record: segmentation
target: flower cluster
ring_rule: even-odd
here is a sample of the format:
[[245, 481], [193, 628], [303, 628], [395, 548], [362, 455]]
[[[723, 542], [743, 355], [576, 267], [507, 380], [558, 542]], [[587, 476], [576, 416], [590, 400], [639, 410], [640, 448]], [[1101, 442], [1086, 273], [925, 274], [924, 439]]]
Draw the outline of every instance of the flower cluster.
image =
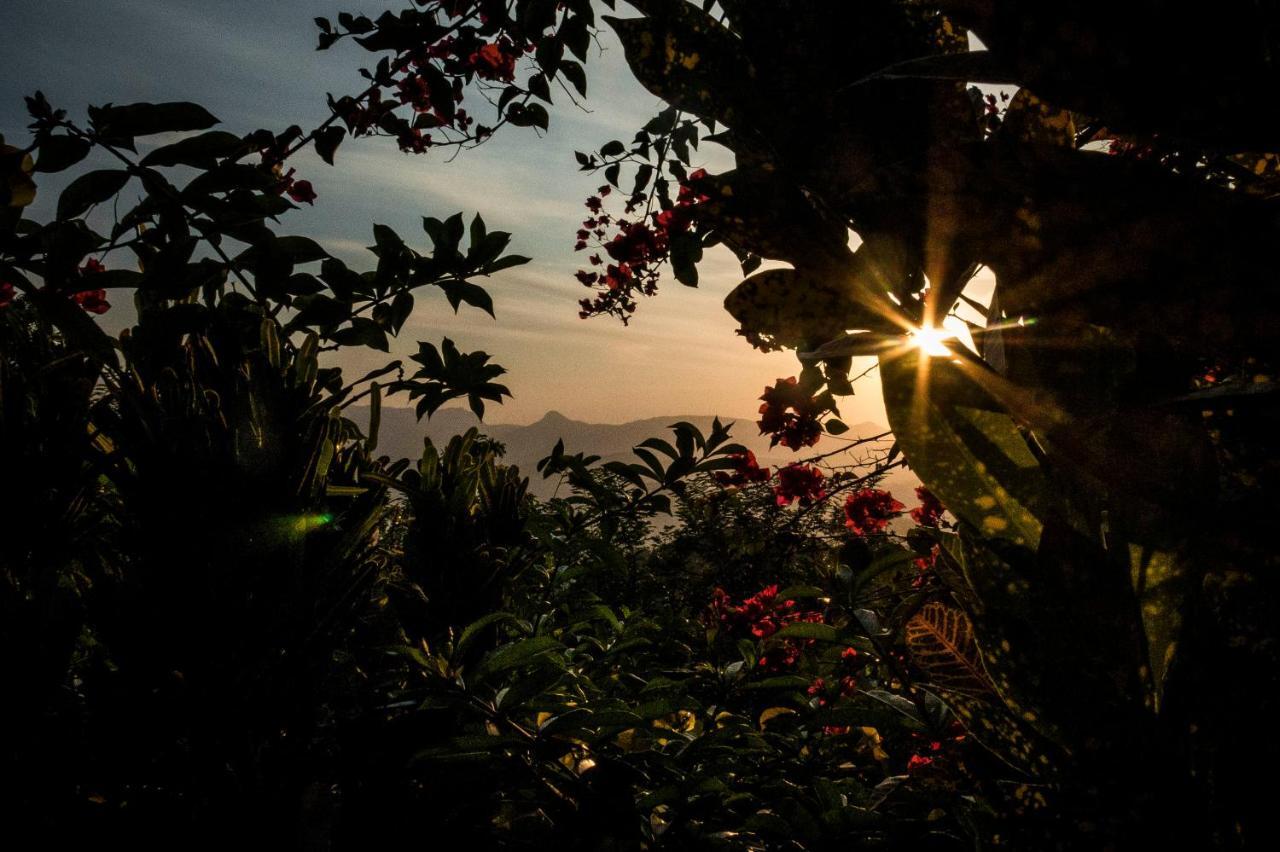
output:
[[739, 486], [757, 482], [767, 482], [771, 477], [770, 471], [759, 467], [754, 453], [747, 449], [745, 452], [732, 454], [728, 457], [736, 463], [731, 471], [717, 471], [714, 475], [715, 482], [724, 487]]
[[848, 495], [844, 508], [846, 519], [845, 525], [854, 535], [863, 536], [883, 532], [893, 518], [900, 514], [905, 507], [888, 492], [880, 489], [864, 489]]
[[[78, 279], [67, 292], [67, 297], [86, 312], [101, 315], [111, 308], [105, 289], [92, 286], [94, 276], [106, 271], [104, 265], [96, 259], [90, 257], [78, 271]], [[8, 281], [0, 281], [0, 309], [5, 309], [12, 305], [16, 292], [14, 284]]]
[[920, 502], [919, 506], [911, 510], [910, 516], [918, 525], [938, 528], [942, 514], [946, 511], [945, 508], [935, 495], [924, 486], [918, 486], [915, 490], [916, 495]]
[[[791, 599], [779, 599], [778, 586], [774, 584], [743, 600], [740, 605], [734, 605], [726, 592], [720, 587], [714, 591], [707, 615], [708, 622], [721, 628], [731, 635], [751, 636], [758, 640], [767, 640], [788, 624], [800, 622], [823, 623], [826, 617], [821, 610], [803, 610]], [[773, 642], [759, 657], [757, 665], [771, 672], [783, 671], [794, 667], [800, 660], [802, 646], [812, 645], [812, 640], [787, 640]]]
[[743, 600], [740, 605], [733, 605], [727, 593], [721, 587], [715, 590], [710, 607], [712, 618], [730, 632], [741, 635], [747, 633], [757, 639], [767, 639], [787, 624], [799, 622], [823, 622], [823, 614], [819, 611], [800, 610], [796, 601], [791, 599], [778, 600], [778, 585], [774, 584]]
[[825, 678], [817, 677], [806, 690], [808, 695], [816, 698], [818, 707], [825, 707], [832, 698], [851, 697], [857, 692], [857, 679], [851, 675], [843, 675], [837, 679], [833, 679], [829, 684]]
[[105, 271], [103, 264], [97, 260], [90, 257], [79, 270], [82, 282], [79, 289], [70, 294], [70, 299], [87, 312], [100, 315], [109, 310], [111, 306], [106, 297], [106, 290], [101, 288], [92, 288], [90, 278]]
[[800, 386], [796, 377], [779, 378], [772, 388], [765, 388], [759, 410], [761, 417], [757, 423], [761, 435], [771, 434], [771, 447], [780, 444], [795, 451], [816, 444], [822, 434], [822, 428], [817, 418], [824, 410], [820, 402]]
[[[500, 31], [483, 37], [476, 29], [465, 28], [458, 32], [421, 46], [398, 63], [380, 83], [358, 98], [346, 97], [332, 101], [331, 106], [353, 136], [365, 136], [381, 132], [394, 136], [400, 149], [407, 153], [422, 153], [437, 143], [427, 131], [437, 129], [459, 133], [478, 142], [491, 134], [493, 129], [477, 124], [462, 106], [465, 85], [474, 79], [507, 86], [514, 83], [518, 58], [535, 50], [535, 41]], [[402, 118], [395, 112], [406, 105], [413, 111], [412, 121]], [[482, 13], [482, 25], [488, 23]]]
[[[831, 700], [852, 697], [858, 690], [858, 681], [853, 672], [862, 668], [863, 662], [857, 649], [849, 647], [842, 652], [837, 671], [833, 673], [831, 680], [821, 677], [816, 678], [807, 689], [807, 694], [816, 699], [816, 705], [820, 708], [827, 706]], [[852, 730], [851, 726], [837, 725], [824, 725], [823, 732], [829, 735], [844, 735]]]
[[938, 545], [934, 545], [927, 556], [920, 557], [913, 560], [913, 564], [916, 568], [918, 572], [917, 576], [913, 579], [912, 584], [913, 588], [922, 588], [927, 582], [940, 554], [940, 549]]
[[[583, 285], [597, 290], [595, 299], [581, 299], [579, 316], [584, 319], [601, 314], [614, 314], [626, 324], [636, 308], [636, 293], [649, 297], [656, 292], [661, 265], [668, 257], [673, 236], [687, 232], [693, 227], [697, 205], [710, 199], [698, 186], [706, 179], [705, 169], [691, 172], [680, 186], [677, 199], [671, 206], [635, 220], [612, 216], [603, 210], [603, 199], [610, 194], [610, 186], [601, 186], [596, 194], [587, 199], [586, 206], [590, 214], [578, 232], [574, 250], [586, 250], [593, 239], [606, 256], [607, 260], [597, 251], [588, 260], [596, 270], [579, 270], [575, 275]], [[629, 216], [647, 201], [642, 194], [631, 196], [626, 203], [623, 214]], [[607, 239], [609, 227], [617, 230], [612, 237]]]
[[801, 506], [807, 507], [824, 498], [826, 493], [823, 487], [824, 475], [817, 467], [794, 463], [778, 469], [778, 484], [773, 488], [777, 506], [788, 506], [798, 499]]

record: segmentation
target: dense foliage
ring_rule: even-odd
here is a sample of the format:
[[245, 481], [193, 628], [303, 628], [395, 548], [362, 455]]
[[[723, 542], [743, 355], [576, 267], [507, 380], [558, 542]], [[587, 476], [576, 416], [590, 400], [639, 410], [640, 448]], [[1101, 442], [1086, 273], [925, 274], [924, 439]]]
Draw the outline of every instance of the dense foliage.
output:
[[[401, 393], [422, 417], [462, 399], [478, 414], [507, 395], [499, 365], [446, 339], [351, 381], [327, 354], [351, 346], [386, 351], [426, 292], [493, 313], [479, 279], [524, 262], [479, 216], [424, 217], [429, 252], [376, 225], [369, 271], [354, 270], [309, 239], [279, 230], [296, 204], [324, 203], [289, 159], [309, 144], [332, 166], [346, 137], [390, 136], [404, 152], [480, 144], [500, 128], [547, 128], [552, 97], [583, 97], [597, 13], [591, 0], [420, 0], [397, 14], [317, 18], [322, 50], [351, 39], [376, 58], [363, 92], [336, 98], [320, 127], [231, 133], [190, 102], [90, 107], [87, 124], [33, 94], [31, 139], [0, 144], [0, 520], [0, 636], [6, 682], [3, 806], [19, 825], [100, 838], [253, 836], [299, 848], [357, 847], [444, 831], [482, 846], [593, 848], [1246, 848], [1266, 841], [1268, 797], [1252, 774], [1278, 756], [1264, 723], [1278, 708], [1276, 557], [1266, 527], [1275, 514], [1276, 142], [1276, 16], [1270, 5], [1233, 1], [1194, 22], [1159, 3], [865, 0], [627, 0], [641, 17], [607, 18], [637, 79], [669, 105], [633, 137], [578, 156], [582, 169], [604, 174], [576, 238], [585, 257], [583, 314], [629, 318], [665, 268], [691, 286], [705, 247], [728, 245], [748, 276], [725, 301], [752, 346], [797, 350], [802, 369], [765, 387], [757, 427], [799, 460], [769, 471], [717, 423], [708, 435], [683, 422], [612, 463], [556, 446], [533, 473], [504, 466], [501, 447], [473, 431], [408, 461], [376, 455], [383, 397]], [[842, 442], [838, 399], [853, 392], [853, 357], [876, 355], [895, 443]], [[878, 489], [879, 477], [905, 460], [927, 485], [914, 502]], [[733, 151], [735, 169], [713, 175], [691, 161], [708, 138]], [[528, 474], [562, 477], [566, 497], [541, 503], [526, 495]], [[131, 297], [137, 321], [115, 338], [94, 320]], [[948, 315], [969, 322], [973, 351], [935, 332]], [[61, 187], [48, 221], [28, 217], [37, 192]], [[995, 293], [981, 296], [972, 282], [983, 265], [995, 273]], [[367, 429], [344, 414], [356, 401], [371, 407]]]

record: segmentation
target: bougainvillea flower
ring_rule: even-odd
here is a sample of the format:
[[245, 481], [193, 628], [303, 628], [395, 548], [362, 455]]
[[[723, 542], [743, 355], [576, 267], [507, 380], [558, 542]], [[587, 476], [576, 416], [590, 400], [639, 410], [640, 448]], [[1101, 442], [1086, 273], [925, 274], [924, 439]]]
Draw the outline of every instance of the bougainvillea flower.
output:
[[82, 291], [71, 294], [71, 299], [84, 310], [89, 313], [102, 314], [112, 307], [106, 299], [106, 289], [95, 289]]
[[[745, 485], [751, 483], [768, 481], [771, 477], [771, 472], [758, 466], [757, 459], [752, 451], [748, 450], [742, 453], [735, 453], [728, 457], [735, 461], [735, 467], [730, 471], [717, 471], [714, 475], [715, 481], [720, 485], [725, 487]], [[583, 273], [579, 273], [580, 280]]]
[[[599, 187], [597, 194], [587, 198], [586, 205], [592, 216], [582, 224], [617, 263], [617, 274], [611, 273], [589, 282], [580, 274], [579, 281], [598, 290], [596, 298], [580, 300], [580, 317], [585, 318], [602, 314], [614, 314], [626, 324], [636, 307], [635, 294], [650, 296], [656, 293], [661, 265], [668, 261], [673, 236], [688, 232], [695, 223], [697, 205], [710, 198], [693, 184], [706, 176], [705, 170], [697, 170], [682, 183], [675, 203], [664, 201], [664, 207], [637, 220], [615, 219], [603, 212], [603, 200], [612, 190], [608, 185]], [[638, 192], [628, 198], [624, 209], [627, 214], [652, 205], [654, 198]], [[588, 247], [588, 240], [579, 233], [574, 250], [582, 250]], [[605, 226], [616, 226], [617, 234], [606, 240]], [[592, 265], [599, 265], [598, 256], [592, 256]]]
[[798, 499], [801, 506], [809, 506], [825, 497], [823, 486], [824, 475], [817, 467], [799, 464], [790, 464], [778, 470], [778, 483], [774, 488], [775, 499], [778, 506], [787, 506]]
[[915, 522], [922, 526], [937, 527], [942, 514], [945, 512], [945, 508], [935, 495], [924, 486], [920, 486], [915, 489], [916, 496], [922, 502], [919, 506], [911, 510], [910, 515]]
[[908, 774], [915, 774], [931, 766], [934, 762], [934, 758], [918, 755], [913, 755], [908, 759], [907, 770]]
[[306, 180], [293, 181], [286, 191], [292, 200], [301, 203], [306, 203], [313, 206], [317, 196], [310, 182]]
[[900, 514], [905, 507], [888, 492], [880, 489], [863, 489], [848, 496], [844, 508], [847, 529], [859, 536], [881, 533], [888, 525], [889, 521]]
[[823, 430], [817, 418], [823, 410], [817, 399], [801, 388], [796, 377], [778, 378], [773, 387], [766, 387], [761, 397], [762, 403], [759, 409], [760, 418], [757, 422], [761, 434], [771, 434], [771, 447], [780, 444], [793, 450], [817, 444]]

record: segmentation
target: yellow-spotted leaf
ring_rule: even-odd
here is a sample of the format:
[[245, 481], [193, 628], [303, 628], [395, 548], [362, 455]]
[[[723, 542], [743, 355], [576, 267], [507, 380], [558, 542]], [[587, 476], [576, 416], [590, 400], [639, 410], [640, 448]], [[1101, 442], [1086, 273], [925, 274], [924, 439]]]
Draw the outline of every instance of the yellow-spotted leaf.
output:
[[1005, 112], [1000, 133], [1002, 137], [1034, 145], [1070, 148], [1074, 150], [1076, 139], [1076, 125], [1071, 112], [1048, 103], [1023, 87], [1016, 93]]
[[1154, 709], [1159, 710], [1163, 695], [1164, 677], [1176, 651], [1177, 638], [1182, 626], [1183, 603], [1187, 590], [1189, 578], [1185, 563], [1174, 554], [1153, 550], [1136, 545], [1130, 545], [1131, 580], [1139, 605], [1146, 645]]
[[747, 99], [733, 94], [748, 91], [755, 72], [736, 38], [710, 15], [683, 0], [648, 0], [635, 4], [646, 17], [622, 19], [606, 16], [602, 19], [614, 29], [623, 45], [626, 59], [637, 80], [651, 92], [679, 109], [733, 126], [738, 120]]
[[961, 367], [951, 358], [929, 356], [914, 350], [888, 352], [880, 358], [884, 398], [890, 425], [909, 466], [952, 513], [988, 538], [1000, 539], [1031, 550], [1037, 546], [1043, 526], [1037, 514], [1044, 487], [1042, 472], [1015, 421], [976, 383], [986, 377], [979, 366]]

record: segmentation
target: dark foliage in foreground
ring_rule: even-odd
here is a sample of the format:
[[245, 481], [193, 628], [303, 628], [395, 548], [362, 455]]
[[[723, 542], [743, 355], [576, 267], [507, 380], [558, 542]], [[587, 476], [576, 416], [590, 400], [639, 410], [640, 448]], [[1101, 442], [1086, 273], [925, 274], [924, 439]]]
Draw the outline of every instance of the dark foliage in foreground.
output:
[[[427, 248], [375, 225], [370, 270], [355, 270], [310, 239], [277, 230], [288, 212], [321, 196], [288, 162], [310, 144], [331, 165], [347, 137], [388, 136], [405, 152], [478, 144], [502, 126], [546, 129], [552, 95], [583, 96], [596, 11], [590, 0], [421, 0], [398, 14], [317, 19], [322, 50], [351, 39], [376, 58], [362, 93], [335, 98], [321, 126], [233, 135], [195, 103], [104, 105], [79, 122], [35, 93], [30, 140], [0, 145], [0, 644], [5, 682], [2, 804], [12, 825], [93, 838], [245, 838], [301, 848], [356, 847], [445, 831], [476, 845], [539, 848], [1250, 848], [1269, 837], [1269, 792], [1253, 775], [1280, 757], [1265, 724], [1277, 711], [1275, 396], [1277, 125], [1276, 13], [1269, 5], [1231, 1], [1194, 20], [1155, 0], [1130, 4], [882, 0], [628, 0], [640, 18], [602, 18], [620, 37], [632, 72], [668, 106], [633, 137], [578, 156], [584, 171], [604, 173], [576, 241], [588, 254], [582, 315], [631, 316], [664, 267], [693, 287], [704, 248], [729, 246], [747, 276], [725, 303], [754, 347], [797, 350], [803, 369], [765, 388], [758, 427], [797, 453], [845, 431], [836, 403], [853, 391], [852, 357], [877, 356], [895, 446], [840, 466], [827, 451], [767, 472], [718, 425], [706, 436], [684, 423], [637, 446], [634, 464], [552, 451], [537, 473], [564, 477], [567, 498], [538, 504], [492, 442], [473, 432], [405, 461], [376, 455], [383, 396], [403, 393], [423, 417], [459, 399], [479, 414], [509, 394], [491, 357], [444, 340], [353, 380], [324, 360], [335, 349], [387, 350], [427, 294], [494, 313], [479, 279], [524, 262], [480, 217], [423, 218]], [[904, 459], [928, 486], [905, 535], [893, 520], [908, 509], [875, 480]], [[736, 168], [712, 175], [690, 162], [705, 138], [731, 149]], [[137, 322], [114, 338], [95, 319], [131, 297]], [[975, 350], [939, 339], [943, 316], [966, 324]], [[342, 411], [366, 398], [373, 416], [366, 435]], [[989, 298], [972, 285], [983, 265], [996, 276]], [[53, 188], [57, 202], [32, 218], [36, 193]], [[670, 511], [682, 525], [658, 530], [651, 519]], [[990, 48], [969, 50], [967, 27]]]

